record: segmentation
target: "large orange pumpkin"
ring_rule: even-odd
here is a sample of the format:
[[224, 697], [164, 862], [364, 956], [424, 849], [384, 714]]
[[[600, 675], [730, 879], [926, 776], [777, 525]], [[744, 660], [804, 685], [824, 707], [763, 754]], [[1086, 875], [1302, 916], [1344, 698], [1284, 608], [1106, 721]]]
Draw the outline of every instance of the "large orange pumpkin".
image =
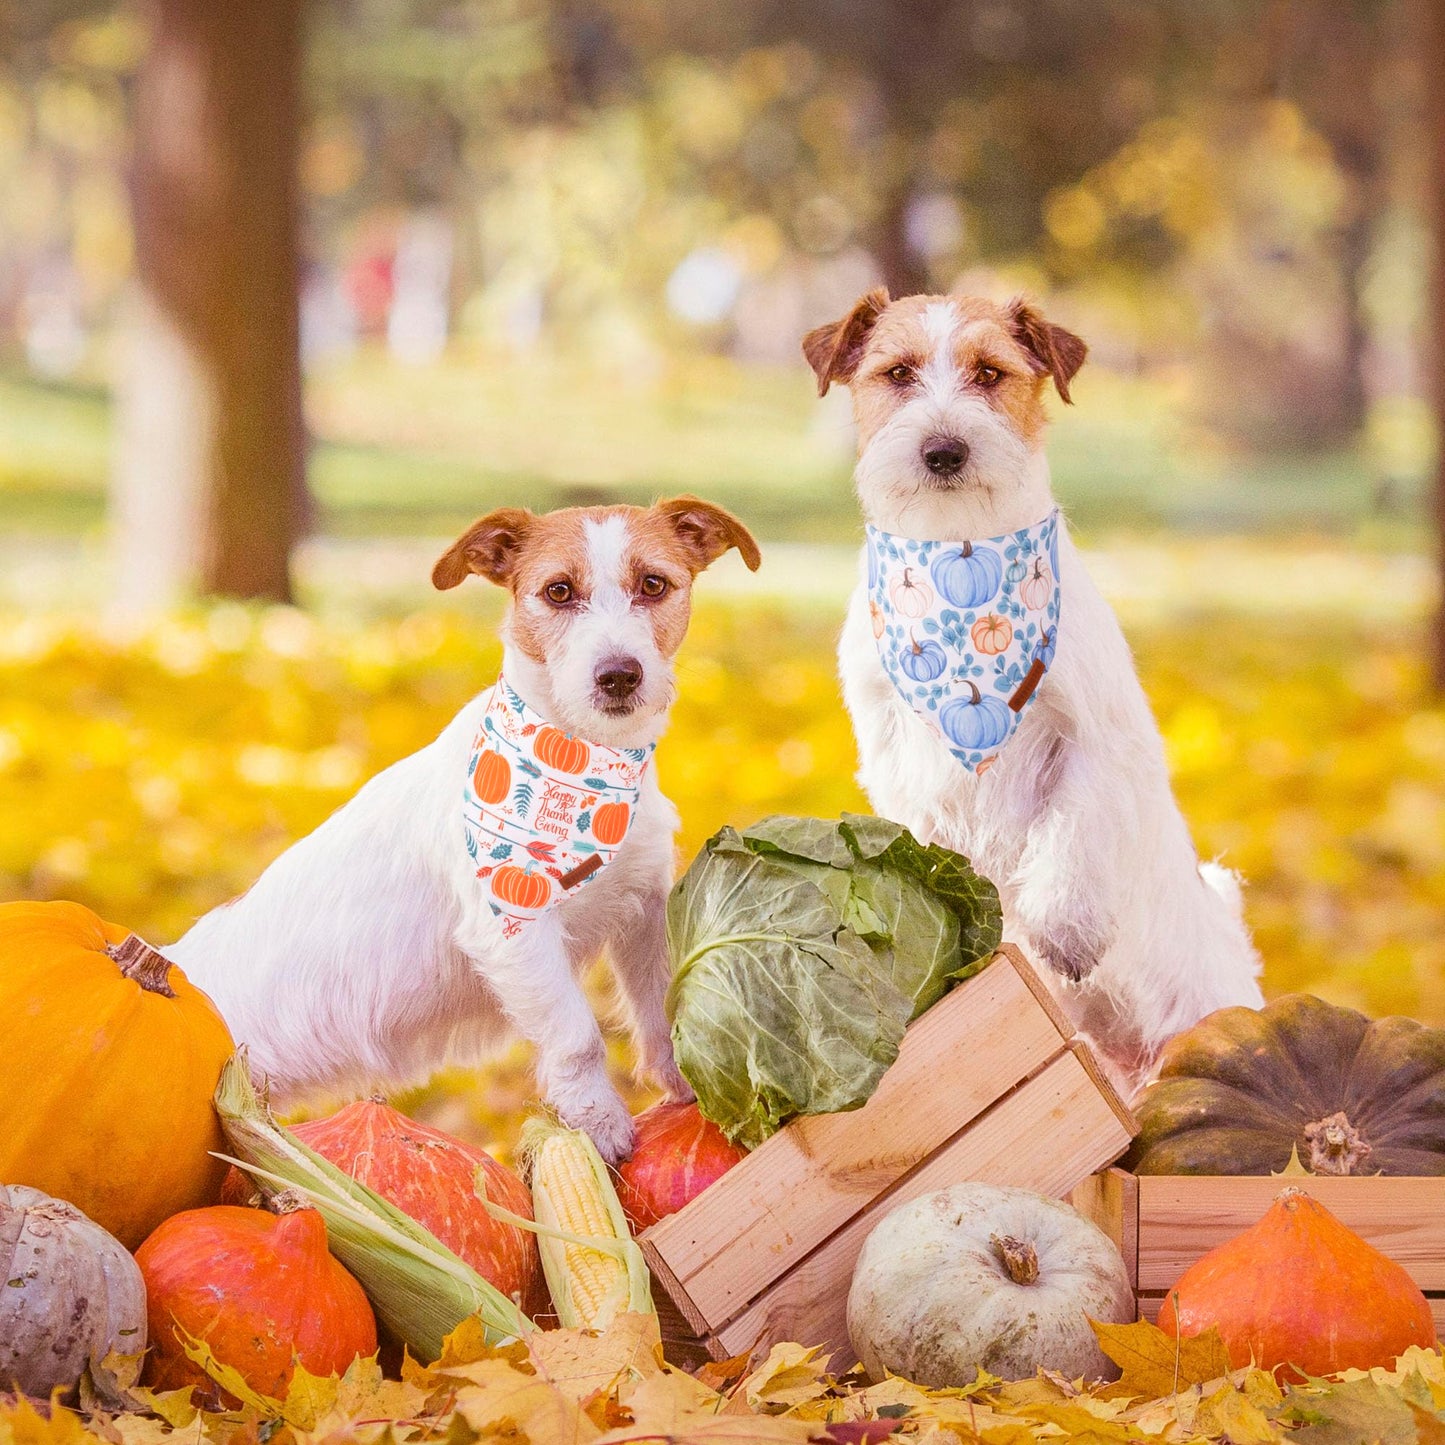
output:
[[135, 1252], [147, 1289], [150, 1349], [145, 1366], [145, 1381], [157, 1390], [199, 1386], [214, 1394], [213, 1382], [186, 1356], [180, 1331], [204, 1341], [218, 1362], [235, 1367], [252, 1389], [273, 1398], [284, 1397], [297, 1358], [312, 1375], [343, 1373], [358, 1355], [369, 1356], [378, 1350], [373, 1311], [358, 1281], [328, 1252], [326, 1227], [318, 1211], [307, 1206], [280, 1213], [222, 1205], [181, 1213], [165, 1221]]
[[132, 1250], [167, 1216], [215, 1200], [226, 1168], [209, 1153], [226, 1148], [211, 1100], [223, 1065], [235, 1047], [226, 1026], [210, 1000], [154, 949], [79, 904], [54, 902], [0, 904], [0, 1183], [31, 1186], [75, 1206]]
[[1388, 1365], [1410, 1345], [1431, 1346], [1436, 1338], [1430, 1304], [1407, 1272], [1339, 1221], [1329, 1210], [1298, 1188], [1288, 1188], [1257, 1224], [1206, 1254], [1185, 1272], [1165, 1299], [1158, 1325], [1171, 1335], [1190, 1336], [1217, 1327], [1236, 1369], [1254, 1361], [1291, 1378]]
[[590, 749], [584, 741], [569, 735], [554, 727], [543, 727], [537, 732], [534, 747], [534, 752], [539, 761], [558, 772], [571, 775], [580, 775], [587, 768], [590, 757]]
[[592, 821], [592, 832], [597, 841], [607, 846], [613, 846], [620, 843], [626, 835], [630, 818], [630, 809], [628, 804], [620, 802], [604, 803], [596, 808]]
[[514, 1214], [532, 1219], [531, 1193], [517, 1175], [481, 1149], [410, 1118], [376, 1098], [352, 1103], [330, 1117], [295, 1125], [292, 1132], [308, 1146], [427, 1228], [444, 1244], [509, 1297], [530, 1301], [540, 1281], [540, 1259], [534, 1234], [495, 1219], [486, 1210], [476, 1190], [479, 1170], [489, 1199]]
[[551, 895], [551, 881], [546, 875], [527, 871], [514, 865], [505, 865], [497, 870], [492, 879], [492, 891], [495, 897], [516, 907], [527, 909], [539, 909], [545, 906]]
[[511, 770], [507, 761], [496, 751], [488, 749], [481, 752], [473, 774], [473, 790], [480, 801], [491, 804], [498, 803], [506, 797], [510, 786]]

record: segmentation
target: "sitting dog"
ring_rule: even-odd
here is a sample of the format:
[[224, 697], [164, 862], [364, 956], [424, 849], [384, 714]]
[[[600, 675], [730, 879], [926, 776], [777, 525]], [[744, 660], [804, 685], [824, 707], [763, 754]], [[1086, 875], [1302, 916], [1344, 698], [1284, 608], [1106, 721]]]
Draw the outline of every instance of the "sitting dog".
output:
[[1087, 351], [1081, 340], [1019, 300], [1005, 306], [974, 298], [915, 296], [893, 301], [879, 289], [862, 297], [844, 318], [808, 333], [803, 348], [823, 394], [835, 380], [851, 388], [859, 448], [855, 485], [868, 526], [863, 565], [840, 641], [840, 672], [860, 751], [859, 778], [877, 812], [907, 825], [918, 837], [966, 853], [1001, 889], [1006, 929], [1051, 967], [1052, 988], [1126, 1088], [1143, 1081], [1164, 1041], [1220, 1006], [1261, 1004], [1259, 961], [1242, 919], [1239, 881], [1231, 872], [1198, 859], [1170, 788], [1162, 743], [1117, 621], [1089, 578], [1058, 514], [1043, 445], [1043, 389], [1051, 377], [1063, 401]]
[[244, 896], [205, 915], [167, 954], [210, 996], [284, 1104], [308, 1095], [417, 1083], [448, 1062], [474, 1061], [513, 1029], [536, 1046], [539, 1087], [564, 1120], [587, 1131], [609, 1163], [626, 1158], [635, 1140], [630, 1114], [606, 1075], [603, 1038], [578, 981], [583, 970], [608, 947], [627, 1007], [642, 1071], [675, 1099], [692, 1098], [673, 1057], [663, 998], [671, 970], [664, 928], [678, 818], [649, 764], [675, 694], [673, 658], [687, 630], [694, 577], [732, 546], [755, 571], [760, 552], [746, 527], [718, 507], [687, 496], [655, 505], [578, 508], [542, 515], [506, 508], [476, 521], [435, 564], [433, 583], [449, 590], [474, 572], [511, 592], [500, 680], [463, 707], [434, 742], [379, 774], [321, 826], [278, 857]]

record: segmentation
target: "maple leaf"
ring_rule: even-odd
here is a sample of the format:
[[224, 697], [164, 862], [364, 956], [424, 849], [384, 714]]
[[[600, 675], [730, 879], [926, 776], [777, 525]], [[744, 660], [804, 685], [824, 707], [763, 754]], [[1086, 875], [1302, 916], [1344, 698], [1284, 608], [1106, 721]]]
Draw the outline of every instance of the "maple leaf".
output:
[[1418, 1429], [1411, 1407], [1399, 1393], [1369, 1377], [1334, 1383], [1319, 1381], [1288, 1391], [1279, 1421], [1297, 1426], [1289, 1432], [1289, 1441], [1303, 1445], [1417, 1445]]
[[795, 1343], [775, 1343], [765, 1361], [745, 1379], [739, 1394], [753, 1410], [786, 1409], [828, 1392], [829, 1380], [827, 1372], [829, 1360], [820, 1347], [808, 1348]]
[[1105, 1354], [1122, 1369], [1122, 1377], [1110, 1393], [1149, 1399], [1175, 1394], [1193, 1385], [1202, 1385], [1229, 1375], [1232, 1367], [1218, 1330], [1211, 1329], [1197, 1336], [1174, 1338], [1146, 1320], [1124, 1325], [1089, 1321]]
[[570, 1398], [581, 1401], [600, 1391], [615, 1393], [625, 1384], [662, 1372], [657, 1358], [660, 1347], [659, 1321], [655, 1314], [626, 1313], [616, 1316], [605, 1332], [580, 1329], [562, 1329], [534, 1332], [527, 1340], [528, 1356], [539, 1377], [547, 1380]]

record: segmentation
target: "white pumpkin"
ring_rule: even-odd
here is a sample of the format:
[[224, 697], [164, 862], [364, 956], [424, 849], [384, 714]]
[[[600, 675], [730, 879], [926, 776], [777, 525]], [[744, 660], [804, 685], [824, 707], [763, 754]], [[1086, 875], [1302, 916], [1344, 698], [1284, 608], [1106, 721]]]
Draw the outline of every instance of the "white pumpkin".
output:
[[0, 1186], [0, 1369], [0, 1388], [18, 1387], [28, 1394], [46, 1398], [57, 1388], [69, 1390], [77, 1385], [87, 1366], [113, 1352], [136, 1355], [146, 1348], [146, 1291], [139, 1267], [121, 1243], [76, 1208], [28, 1186]]
[[1021, 1189], [966, 1182], [907, 1203], [887, 1214], [868, 1236], [855, 1269], [848, 1302], [848, 1329], [856, 1353], [873, 1379], [890, 1372], [932, 1388], [969, 1385], [981, 1369], [1005, 1379], [1021, 1379], [1044, 1367], [1070, 1378], [1114, 1378], [1117, 1373], [1098, 1345], [1088, 1319], [1120, 1323], [1136, 1318], [1136, 1307], [1123, 1258], [1100, 1229], [1062, 1202]]

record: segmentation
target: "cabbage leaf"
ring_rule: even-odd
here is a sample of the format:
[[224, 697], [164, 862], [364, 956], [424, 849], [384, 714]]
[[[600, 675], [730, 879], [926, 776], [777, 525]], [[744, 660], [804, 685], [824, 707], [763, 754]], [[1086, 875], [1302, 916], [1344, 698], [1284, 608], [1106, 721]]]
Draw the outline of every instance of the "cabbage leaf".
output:
[[1001, 910], [996, 889], [961, 856], [936, 845], [922, 845], [901, 825], [876, 817], [846, 814], [839, 821], [775, 815], [741, 832], [726, 826], [711, 838], [676, 886], [668, 904], [668, 936], [675, 970], [667, 1000], [677, 1062], [696, 1092], [702, 1112], [736, 1142], [753, 1148], [795, 1115], [854, 1109], [864, 1104], [895, 1057], [907, 1023], [939, 999], [952, 984], [980, 969], [1001, 941]]

